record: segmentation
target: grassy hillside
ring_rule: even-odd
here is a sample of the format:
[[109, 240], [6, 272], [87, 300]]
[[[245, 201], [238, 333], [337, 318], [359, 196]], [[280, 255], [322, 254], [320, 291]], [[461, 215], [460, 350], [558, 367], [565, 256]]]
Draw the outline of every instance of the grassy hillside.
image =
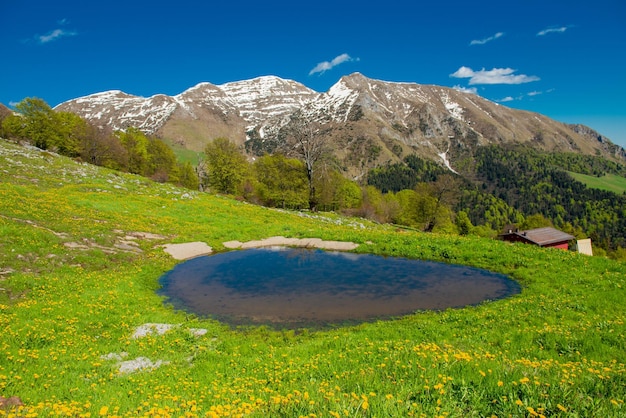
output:
[[601, 177], [594, 176], [571, 172], [569, 173], [574, 179], [583, 183], [591, 188], [595, 188], [620, 194], [626, 193], [626, 178], [612, 174], [607, 174]]
[[184, 162], [190, 162], [193, 166], [197, 166], [199, 162], [203, 157], [203, 153], [196, 151], [188, 149], [166, 138], [163, 141], [173, 150], [175, 154], [179, 161]]
[[[228, 199], [157, 184], [143, 178], [105, 170], [0, 140], [0, 393], [2, 397], [18, 396], [24, 404], [20, 409], [0, 409], [0, 416], [129, 416], [191, 417], [202, 416], [299, 417], [424, 416], [464, 417], [505, 416], [625, 416], [626, 359], [626, 265], [596, 257], [475, 238], [450, 237], [404, 231], [328, 214], [304, 215], [259, 207]], [[162, 244], [202, 240], [219, 251], [228, 240], [248, 241], [278, 235], [359, 242], [358, 252], [436, 260], [479, 267], [510, 275], [524, 287], [520, 295], [463, 309], [416, 313], [403, 318], [326, 331], [275, 331], [262, 327], [233, 330], [217, 322], [174, 310], [155, 294], [159, 276], [177, 263], [163, 251]], [[134, 333], [145, 324], [171, 324], [169, 332], [134, 338]]]

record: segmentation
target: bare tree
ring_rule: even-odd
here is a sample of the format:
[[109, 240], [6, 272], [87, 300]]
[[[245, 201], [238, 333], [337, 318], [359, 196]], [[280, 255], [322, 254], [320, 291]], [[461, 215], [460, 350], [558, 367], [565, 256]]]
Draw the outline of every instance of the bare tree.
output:
[[327, 152], [327, 147], [326, 140], [319, 123], [313, 120], [301, 111], [293, 114], [290, 121], [283, 129], [283, 133], [285, 137], [284, 152], [287, 156], [300, 159], [305, 165], [309, 189], [309, 209], [313, 211], [317, 210], [317, 203], [316, 192], [314, 182], [317, 166]]

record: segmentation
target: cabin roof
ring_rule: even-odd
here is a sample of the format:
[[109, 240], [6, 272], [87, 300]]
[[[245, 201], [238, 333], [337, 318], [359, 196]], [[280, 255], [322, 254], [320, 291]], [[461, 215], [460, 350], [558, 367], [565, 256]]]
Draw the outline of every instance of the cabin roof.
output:
[[575, 239], [575, 237], [564, 232], [551, 227], [540, 228], [522, 231], [517, 231], [504, 234], [504, 237], [515, 235], [525, 240], [540, 246], [545, 246], [556, 243], [569, 241]]

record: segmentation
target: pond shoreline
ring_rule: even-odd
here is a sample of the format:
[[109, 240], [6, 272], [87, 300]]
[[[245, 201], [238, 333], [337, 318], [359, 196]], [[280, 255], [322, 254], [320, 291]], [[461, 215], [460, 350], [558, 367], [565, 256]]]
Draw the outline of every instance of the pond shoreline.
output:
[[[249, 242], [232, 241], [224, 242], [223, 245], [228, 249], [245, 249], [278, 246], [308, 248], [315, 248], [334, 251], [350, 251], [357, 248], [358, 244], [352, 242], [334, 241], [327, 241], [317, 238], [288, 238], [281, 236], [275, 236], [261, 240], [247, 241]], [[200, 256], [208, 255], [212, 253], [212, 248], [203, 242], [188, 242], [190, 243], [171, 244], [167, 244], [163, 246], [165, 252], [169, 254], [174, 258], [178, 260], [186, 260]]]

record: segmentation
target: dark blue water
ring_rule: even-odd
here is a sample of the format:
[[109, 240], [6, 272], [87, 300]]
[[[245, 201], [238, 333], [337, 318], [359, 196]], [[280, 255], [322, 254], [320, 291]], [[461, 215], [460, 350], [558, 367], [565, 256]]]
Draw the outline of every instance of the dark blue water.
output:
[[159, 279], [162, 287], [158, 292], [177, 308], [206, 317], [211, 317], [232, 325], [263, 324], [281, 328], [322, 327], [396, 317], [413, 313], [418, 310], [436, 310], [477, 304], [486, 300], [495, 300], [519, 293], [520, 286], [506, 276], [470, 267], [402, 258], [317, 250], [280, 247], [234, 251], [192, 259], [178, 265]]

